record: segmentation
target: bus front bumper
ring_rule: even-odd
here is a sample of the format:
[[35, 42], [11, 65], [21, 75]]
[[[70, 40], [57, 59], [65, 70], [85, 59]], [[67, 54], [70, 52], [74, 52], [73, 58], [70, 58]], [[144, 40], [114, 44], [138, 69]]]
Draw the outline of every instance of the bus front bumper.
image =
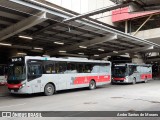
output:
[[22, 86], [22, 84], [7, 84], [8, 90], [9, 88], [10, 93], [17, 94], [31, 94], [32, 92], [30, 87], [26, 86]]
[[128, 78], [112, 78], [112, 83], [129, 83]]

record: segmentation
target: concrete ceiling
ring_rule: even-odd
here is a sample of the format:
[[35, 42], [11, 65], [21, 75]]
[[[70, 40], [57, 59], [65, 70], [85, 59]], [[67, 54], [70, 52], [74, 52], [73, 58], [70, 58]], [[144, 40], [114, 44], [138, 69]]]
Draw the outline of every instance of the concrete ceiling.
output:
[[[12, 45], [8, 47], [30, 50], [28, 51], [33, 51], [35, 47], [43, 48], [42, 53], [47, 54], [54, 56], [62, 55], [83, 56], [88, 56], [95, 59], [100, 59], [108, 55], [112, 55], [113, 51], [119, 51], [122, 55], [126, 52], [133, 52], [130, 50], [138, 50], [150, 46], [160, 47], [160, 45], [141, 39], [135, 37], [124, 33], [120, 31], [115, 28], [103, 23], [99, 21], [93, 20], [89, 18], [77, 17], [78, 15], [72, 12], [69, 12], [59, 8], [55, 8], [54, 4], [45, 4], [41, 2], [35, 1], [30, 1], [30, 2], [22, 0], [0, 0], [0, 13], [1, 11], [0, 18], [0, 42], [11, 44]], [[31, 40], [24, 39], [19, 37], [21, 35], [28, 36], [32, 38]], [[64, 45], [53, 44], [58, 41], [64, 43]], [[61, 53], [58, 51], [66, 51], [66, 53]], [[84, 53], [84, 55], [79, 55], [79, 53]], [[95, 54], [101, 57], [94, 56]], [[67, 19], [71, 21], [66, 22]], [[86, 48], [79, 47], [81, 46], [86, 47]]]

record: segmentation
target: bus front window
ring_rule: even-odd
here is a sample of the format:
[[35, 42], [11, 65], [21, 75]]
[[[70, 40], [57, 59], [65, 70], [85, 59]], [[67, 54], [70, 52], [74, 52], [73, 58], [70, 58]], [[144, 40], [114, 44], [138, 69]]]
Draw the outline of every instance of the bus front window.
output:
[[127, 74], [127, 68], [125, 67], [115, 67], [113, 72], [113, 76], [121, 77], [125, 77]]
[[8, 80], [16, 80], [21, 81], [26, 79], [25, 66], [21, 64], [10, 64], [8, 70]]

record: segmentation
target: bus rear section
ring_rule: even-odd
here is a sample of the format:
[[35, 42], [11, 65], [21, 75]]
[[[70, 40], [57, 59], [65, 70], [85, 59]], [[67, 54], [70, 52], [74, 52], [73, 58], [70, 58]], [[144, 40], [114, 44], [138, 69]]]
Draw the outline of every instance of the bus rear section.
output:
[[9, 66], [8, 85], [8, 89], [9, 89], [11, 93], [18, 94], [28, 94], [44, 92], [46, 96], [47, 95], [51, 95], [55, 93], [56, 91], [70, 89], [88, 87], [91, 89], [94, 89], [98, 86], [104, 85], [111, 82], [111, 63], [108, 61], [86, 60], [71, 59], [57, 58], [34, 57], [31, 56], [25, 56], [24, 59], [20, 58], [16, 58], [12, 59], [12, 61]]
[[0, 85], [5, 85], [7, 82], [7, 66], [5, 65], [0, 65]]
[[115, 83], [130, 83], [134, 84], [138, 82], [147, 82], [148, 80], [152, 80], [152, 66], [148, 64], [140, 64], [142, 65], [137, 64], [133, 64], [129, 63], [131, 64], [126, 64], [114, 65], [113, 70], [112, 81], [113, 85]]

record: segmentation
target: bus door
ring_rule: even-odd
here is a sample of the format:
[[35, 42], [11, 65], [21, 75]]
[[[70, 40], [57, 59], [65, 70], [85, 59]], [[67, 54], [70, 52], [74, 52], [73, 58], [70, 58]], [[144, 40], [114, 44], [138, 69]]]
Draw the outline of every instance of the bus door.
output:
[[42, 69], [42, 63], [38, 62], [33, 63], [31, 62], [29, 63], [28, 64], [28, 73], [27, 71], [28, 75], [28, 83], [29, 81], [32, 88], [32, 92], [34, 93], [37, 92], [41, 92], [41, 85], [42, 79], [41, 81], [42, 76], [41, 78], [43, 70]]
[[135, 66], [137, 65], [133, 66], [133, 72], [134, 76], [133, 77], [137, 80], [135, 81], [140, 81], [141, 80], [141, 76], [140, 71], [141, 67], [139, 66]]
[[65, 74], [66, 69], [67, 65], [66, 67], [66, 62], [58, 61], [60, 62], [55, 62], [55, 68], [56, 74], [53, 76], [55, 76], [54, 80], [56, 81], [53, 81], [57, 84], [56, 89], [61, 89], [59, 90], [66, 89], [67, 89], [67, 80], [68, 78], [66, 72]]

